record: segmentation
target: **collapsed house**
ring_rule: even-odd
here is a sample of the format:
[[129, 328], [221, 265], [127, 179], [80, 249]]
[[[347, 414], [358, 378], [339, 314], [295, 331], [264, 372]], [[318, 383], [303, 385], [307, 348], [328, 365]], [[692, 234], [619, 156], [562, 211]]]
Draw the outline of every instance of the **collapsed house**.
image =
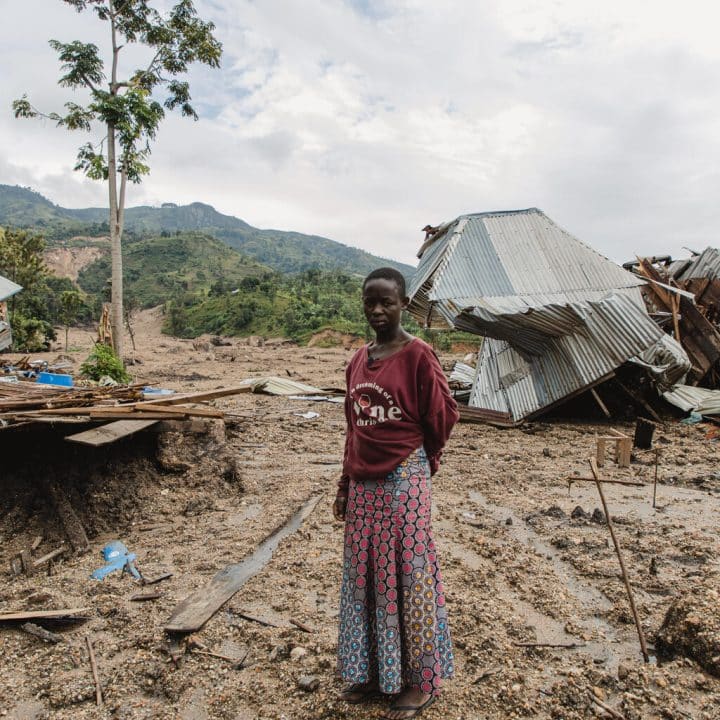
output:
[[[469, 400], [477, 418], [506, 426], [530, 419], [612, 378], [619, 367], [630, 361], [648, 369], [660, 388], [669, 389], [692, 367], [684, 349], [649, 316], [641, 291], [647, 281], [613, 263], [565, 231], [537, 208], [466, 215], [429, 231], [420, 253], [420, 262], [410, 288], [410, 314], [426, 328], [456, 329], [484, 336]], [[666, 289], [670, 293], [681, 292], [675, 288]]]
[[18, 292], [22, 290], [22, 287], [0, 275], [0, 351], [4, 350], [10, 347], [12, 343], [12, 337], [8, 314], [7, 304], [7, 300]]
[[690, 386], [703, 385], [710, 388], [720, 387], [720, 376], [717, 371], [720, 355], [720, 334], [717, 325], [720, 314], [720, 252], [712, 247], [692, 258], [673, 262], [671, 258], [639, 258], [637, 262], [625, 264], [648, 281], [643, 290], [646, 303], [653, 314], [685, 349], [691, 362], [691, 369], [686, 380]]

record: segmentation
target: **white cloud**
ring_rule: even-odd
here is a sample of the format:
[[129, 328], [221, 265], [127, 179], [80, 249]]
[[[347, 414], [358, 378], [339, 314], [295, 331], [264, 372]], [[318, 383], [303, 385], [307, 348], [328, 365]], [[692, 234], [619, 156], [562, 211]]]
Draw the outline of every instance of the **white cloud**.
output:
[[[225, 48], [222, 70], [197, 69], [191, 75], [192, 96], [203, 118], [197, 124], [172, 116], [161, 126], [151, 159], [151, 176], [129, 193], [129, 203], [202, 200], [255, 225], [319, 234], [410, 263], [423, 236], [419, 228], [466, 212], [539, 206], [574, 234], [620, 262], [637, 253], [681, 253], [681, 246], [717, 243], [720, 142], [715, 131], [720, 104], [713, 91], [720, 54], [714, 34], [718, 12], [712, 3], [689, 0], [681, 7], [667, 1], [509, 0], [494, 4], [457, 0], [438, 3], [427, 0], [307, 0], [301, 4], [272, 0], [196, 0], [200, 16], [213, 19]], [[56, 85], [58, 69], [47, 38], [102, 40], [95, 21], [55, 0], [0, 0], [3, 17], [13, 19], [0, 30], [0, 56], [4, 80], [0, 95], [0, 182], [30, 184], [59, 204], [73, 207], [104, 202], [104, 189], [72, 173], [76, 148], [83, 139], [38, 123], [12, 119], [9, 102], [27, 89], [35, 103], [53, 110], [69, 96]]]

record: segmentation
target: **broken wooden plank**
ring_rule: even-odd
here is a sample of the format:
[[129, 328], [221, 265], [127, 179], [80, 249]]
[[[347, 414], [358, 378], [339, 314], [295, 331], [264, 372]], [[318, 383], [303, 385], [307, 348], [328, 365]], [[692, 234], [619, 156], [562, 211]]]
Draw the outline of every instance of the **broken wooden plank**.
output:
[[519, 421], [514, 421], [511, 414], [504, 412], [467, 406], [459, 403], [458, 408], [460, 422], [478, 423], [478, 424], [485, 423], [496, 426], [503, 427], [514, 427], [522, 423]]
[[63, 642], [65, 640], [62, 636], [47, 630], [34, 623], [26, 622], [20, 626], [20, 629], [25, 632], [46, 642], [55, 644]]
[[67, 552], [67, 548], [63, 545], [54, 550], [49, 552], [41, 557], [33, 561], [34, 568], [36, 568], [47, 562], [49, 562], [65, 552]]
[[148, 601], [158, 599], [162, 597], [161, 592], [152, 592], [148, 593], [139, 593], [133, 594], [130, 598], [131, 601], [138, 602]]
[[112, 443], [120, 439], [131, 435], [155, 424], [157, 420], [136, 420], [120, 420], [103, 425], [83, 432], [68, 436], [65, 439], [69, 441], [91, 446], [96, 447]]
[[6, 613], [0, 613], [0, 622], [15, 622], [32, 620], [37, 619], [60, 619], [64, 618], [73, 619], [87, 619], [90, 608], [68, 608], [70, 609], [29, 611], [21, 611]]
[[138, 413], [121, 413], [101, 409], [92, 410], [88, 415], [91, 420], [109, 420], [107, 421], [124, 419], [133, 420], [137, 419], [141, 421], [150, 420], [156, 421], [174, 419], [186, 419], [187, 413], [180, 415], [171, 415], [160, 410], [154, 412]]
[[260, 543], [252, 554], [237, 564], [230, 565], [215, 575], [209, 584], [193, 593], [180, 602], [165, 625], [166, 633], [191, 633], [201, 628], [239, 589], [264, 568], [272, 558], [274, 552], [281, 541], [296, 531], [302, 523], [313, 511], [322, 495], [310, 497], [291, 518]]
[[252, 392], [252, 387], [248, 385], [229, 388], [223, 388], [212, 391], [203, 391], [168, 396], [146, 401], [136, 404], [151, 405], [172, 405], [211, 400], [238, 394]]
[[37, 569], [45, 563], [49, 562], [58, 556], [66, 552], [67, 548], [63, 545], [35, 560], [31, 558], [31, 550], [27, 549], [22, 551], [12, 558], [10, 564], [11, 572], [16, 575], [24, 573], [27, 575], [33, 575]]
[[232, 611], [232, 615], [248, 621], [254, 622], [267, 627], [272, 627], [276, 628], [280, 627], [279, 625], [266, 619], [262, 618], [243, 612], [236, 611]]
[[[646, 483], [632, 481], [618, 480], [602, 479], [601, 482], [608, 484], [612, 484], [637, 487], [645, 487]], [[569, 484], [576, 482], [596, 482], [595, 478], [591, 478], [574, 476], [568, 476], [567, 480]]]
[[[185, 415], [189, 417], [198, 417], [217, 418], [222, 419], [225, 414], [222, 410], [211, 408], [196, 408], [172, 406], [162, 406], [162, 412], [172, 415], [176, 414]], [[156, 412], [160, 409], [157, 405], [147, 406], [141, 403], [136, 403], [131, 406], [134, 411], [141, 413]]]
[[662, 423], [662, 419], [658, 414], [641, 395], [632, 391], [617, 379], [617, 385], [634, 401], [641, 405], [651, 417], [653, 417], [657, 422]]
[[289, 618], [289, 622], [296, 627], [306, 633], [311, 634], [315, 631], [306, 624], [294, 618]]
[[155, 584], [170, 578], [173, 576], [173, 573], [164, 573], [157, 577], [152, 579], [148, 579], [143, 577], [140, 583], [145, 586]]
[[12, 559], [11, 557], [10, 566], [11, 572], [15, 575], [25, 574], [29, 576], [34, 574], [34, 567], [30, 550], [26, 549], [16, 554]]
[[618, 438], [616, 445], [615, 458], [619, 467], [630, 467], [632, 444], [632, 439], [628, 437]]
[[607, 407], [602, 400], [600, 396], [595, 388], [591, 388], [590, 392], [597, 404], [600, 408], [606, 418], [610, 419], [611, 415]]

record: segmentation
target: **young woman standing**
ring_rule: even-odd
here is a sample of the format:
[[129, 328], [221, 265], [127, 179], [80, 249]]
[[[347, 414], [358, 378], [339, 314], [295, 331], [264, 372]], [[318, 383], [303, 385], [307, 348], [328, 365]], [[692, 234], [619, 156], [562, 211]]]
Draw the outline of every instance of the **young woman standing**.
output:
[[443, 588], [431, 526], [431, 476], [437, 471], [443, 448], [459, 415], [433, 348], [403, 330], [400, 317], [409, 304], [403, 275], [389, 267], [370, 272], [363, 284], [363, 311], [377, 338], [356, 352], [346, 370], [347, 393], [345, 406], [347, 429], [343, 471], [333, 509], [336, 518], [346, 521], [338, 651], [338, 665], [341, 677], [349, 683], [339, 698], [353, 704], [384, 693], [395, 697], [385, 717], [389, 720], [406, 720], [417, 716], [437, 698], [442, 680], [452, 676], [454, 663]]

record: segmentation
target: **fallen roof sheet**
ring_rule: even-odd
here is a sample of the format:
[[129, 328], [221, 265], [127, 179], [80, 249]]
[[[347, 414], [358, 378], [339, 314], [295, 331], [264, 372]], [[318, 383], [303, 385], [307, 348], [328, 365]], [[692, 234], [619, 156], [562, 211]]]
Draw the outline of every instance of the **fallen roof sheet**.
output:
[[663, 398], [677, 407], [685, 411], [695, 411], [702, 415], [716, 415], [720, 414], [720, 390], [715, 390], [685, 385], [677, 385], [670, 391], [663, 393]]
[[701, 278], [716, 279], [720, 278], [720, 250], [708, 246], [702, 253], [687, 260], [671, 265], [670, 272], [676, 281], [684, 281]]
[[[645, 282], [608, 260], [562, 229], [538, 209], [461, 216], [426, 244], [410, 290], [410, 313], [428, 327], [450, 327], [486, 336], [478, 361], [478, 370], [470, 400], [473, 407], [505, 415], [515, 423], [609, 378], [620, 365], [652, 348], [663, 349], [663, 358], [674, 355], [665, 351], [666, 336], [647, 314], [639, 289]], [[675, 351], [682, 373], [690, 366], [680, 346]], [[677, 368], [673, 363], [671, 373], [677, 375]]]
[[239, 383], [239, 386], [249, 386], [253, 392], [275, 395], [300, 395], [304, 394], [313, 395], [320, 395], [324, 392], [322, 389], [295, 381], [278, 377], [270, 376], [271, 377], [251, 378], [245, 379]]

